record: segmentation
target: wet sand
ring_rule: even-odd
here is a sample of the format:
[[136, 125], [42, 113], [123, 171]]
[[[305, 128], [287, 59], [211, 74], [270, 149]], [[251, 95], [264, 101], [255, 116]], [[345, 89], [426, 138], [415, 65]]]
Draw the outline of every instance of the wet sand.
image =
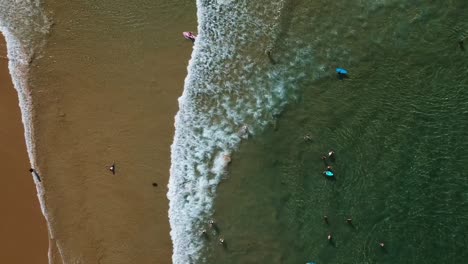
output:
[[[192, 44], [182, 38], [181, 31], [196, 29], [195, 3], [171, 4], [139, 7], [132, 3], [101, 2], [94, 7], [82, 2], [66, 3], [66, 9], [61, 1], [46, 1], [46, 8], [54, 23], [42, 56], [37, 57], [32, 63], [29, 82], [33, 103], [33, 115], [37, 168], [41, 175], [53, 243], [51, 247], [51, 262], [84, 263], [171, 263], [172, 246], [169, 234], [167, 189], [170, 161], [169, 147], [173, 139], [174, 117], [177, 110], [177, 98], [181, 95], [187, 65], [192, 49]], [[107, 169], [115, 160], [116, 166], [115, 176]], [[150, 16], [146, 19], [141, 12], [148, 12]], [[96, 10], [107, 10], [98, 16]], [[167, 24], [174, 19], [178, 24]]]
[[0, 208], [2, 215], [0, 222], [0, 233], [3, 237], [0, 241], [0, 263], [32, 263], [43, 264], [47, 263], [47, 250], [48, 244], [46, 223], [40, 209], [35, 187], [29, 171], [29, 163], [24, 140], [24, 132], [18, 105], [18, 99], [9, 75], [5, 43], [2, 35], [0, 34], [0, 147], [1, 174], [2, 186], [0, 194]]

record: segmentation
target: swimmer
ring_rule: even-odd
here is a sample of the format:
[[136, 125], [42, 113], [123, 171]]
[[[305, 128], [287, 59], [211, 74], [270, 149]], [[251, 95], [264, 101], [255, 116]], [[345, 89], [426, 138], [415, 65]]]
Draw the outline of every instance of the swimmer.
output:
[[238, 134], [240, 135], [238, 136], [245, 138], [249, 136], [249, 130], [247, 125], [243, 125], [239, 130]]
[[221, 245], [225, 245], [225, 241], [223, 237], [221, 237], [220, 239], [219, 237], [219, 242]]
[[329, 225], [328, 216], [325, 215], [326, 216], [323, 216], [324, 221], [327, 225], [328, 223]]
[[265, 50], [265, 54], [266, 54], [271, 64], [275, 64], [276, 63], [272, 56], [272, 53], [271, 48], [269, 48]]
[[115, 174], [115, 168], [116, 170], [115, 166], [115, 162], [113, 162], [113, 164], [109, 167], [109, 171], [111, 171], [114, 176]]
[[326, 171], [328, 171], [332, 172], [332, 166], [328, 165], [326, 168]]
[[308, 134], [307, 134], [303, 136], [304, 141], [312, 141], [312, 137]]
[[379, 246], [382, 248], [385, 248], [385, 244], [383, 242], [379, 242]]
[[330, 243], [333, 239], [332, 234], [329, 234], [327, 237], [327, 238]]
[[335, 155], [335, 152], [332, 150], [331, 149], [328, 153], [328, 157], [331, 159], [334, 159]]
[[230, 163], [231, 163], [231, 159], [230, 155], [223, 155], [223, 159], [224, 159], [226, 165]]
[[210, 220], [209, 223], [209, 227], [211, 228], [215, 228], [215, 226], [216, 224], [214, 220]]
[[353, 219], [349, 218], [345, 220], [347, 221], [346, 222], [351, 225], [352, 225], [352, 220]]
[[208, 234], [206, 229], [202, 229], [200, 233], [200, 235], [206, 238], [208, 237]]

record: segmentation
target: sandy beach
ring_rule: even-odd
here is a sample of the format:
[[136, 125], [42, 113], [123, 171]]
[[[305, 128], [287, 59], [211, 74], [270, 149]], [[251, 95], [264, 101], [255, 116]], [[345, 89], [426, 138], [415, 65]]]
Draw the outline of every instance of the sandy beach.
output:
[[[111, 4], [107, 7], [109, 17], [97, 16], [95, 22], [89, 17], [95, 10], [84, 3], [67, 3], [66, 10], [60, 2], [46, 1], [45, 8], [52, 17], [53, 24], [44, 51], [32, 62], [29, 83], [33, 104], [33, 120], [36, 149], [36, 168], [41, 175], [45, 196], [44, 201], [52, 235], [51, 263], [140, 263], [171, 263], [172, 246], [169, 234], [167, 189], [170, 161], [169, 147], [173, 139], [174, 117], [177, 110], [177, 98], [181, 95], [187, 65], [192, 49], [192, 43], [183, 39], [181, 31], [196, 30], [195, 3], [169, 4], [153, 7], [152, 18], [138, 25], [141, 14], [133, 14], [131, 8], [139, 9], [130, 3], [128, 7]], [[113, 16], [114, 8], [127, 11], [132, 17]], [[115, 176], [107, 169], [114, 161], [116, 167]], [[168, 24], [169, 18], [179, 18], [177, 24]], [[183, 6], [184, 12], [176, 11]]]
[[0, 222], [0, 233], [2, 237], [0, 245], [0, 263], [34, 263], [43, 264], [47, 263], [47, 250], [48, 244], [46, 224], [40, 209], [35, 187], [32, 179], [28, 171], [29, 163], [24, 140], [24, 131], [21, 120], [17, 94], [13, 87], [9, 74], [5, 43], [2, 35], [0, 34], [0, 144], [0, 150], [2, 189], [0, 193], [0, 208], [2, 215]]

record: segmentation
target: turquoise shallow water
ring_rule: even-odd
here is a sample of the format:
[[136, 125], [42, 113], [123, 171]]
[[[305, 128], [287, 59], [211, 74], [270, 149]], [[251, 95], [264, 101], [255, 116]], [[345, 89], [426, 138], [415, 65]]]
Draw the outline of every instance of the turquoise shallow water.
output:
[[[315, 61], [325, 64], [322, 77], [302, 84], [300, 95], [265, 132], [246, 141], [234, 155], [228, 179], [219, 186], [214, 217], [220, 230], [219, 234], [210, 233], [204, 253], [206, 263], [303, 263], [313, 260], [320, 263], [465, 263], [468, 256], [468, 182], [467, 176], [468, 152], [468, 51], [462, 51], [457, 42], [468, 36], [468, 5], [462, 1], [405, 4], [394, 1], [367, 3], [311, 3], [296, 1], [288, 3], [285, 10], [288, 18], [284, 18], [283, 38], [299, 45], [312, 44]], [[332, 164], [336, 173], [336, 180], [329, 180], [320, 175], [325, 166], [320, 157], [330, 149], [336, 150], [336, 162]], [[350, 70], [350, 78], [339, 82], [333, 72], [337, 65]], [[281, 64], [281, 52], [295, 47], [279, 43], [273, 54]], [[226, 248], [216, 244], [219, 237], [225, 237]], [[334, 235], [333, 244], [326, 241], [329, 233]], [[322, 219], [325, 214], [330, 218], [328, 226]], [[353, 226], [346, 224], [347, 217], [353, 218]], [[384, 251], [377, 244], [382, 241], [387, 245]], [[304, 141], [304, 135], [311, 135], [312, 141]]]

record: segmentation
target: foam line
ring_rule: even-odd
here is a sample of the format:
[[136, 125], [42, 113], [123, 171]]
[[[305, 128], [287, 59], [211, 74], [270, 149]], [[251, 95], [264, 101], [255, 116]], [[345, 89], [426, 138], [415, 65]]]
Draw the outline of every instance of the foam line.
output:
[[288, 63], [272, 65], [264, 51], [272, 49], [280, 29], [279, 19], [283, 2], [279, 1], [265, 6], [253, 1], [197, 0], [198, 35], [188, 67], [188, 74], [185, 80], [183, 93], [179, 100], [179, 111], [175, 117], [175, 133], [171, 151], [171, 162], [168, 197], [170, 201], [169, 216], [171, 228], [171, 236], [174, 246], [173, 263], [199, 263], [203, 242], [199, 232], [212, 215], [217, 186], [226, 176], [226, 170], [231, 154], [248, 135], [256, 136], [279, 114], [288, 100], [297, 88], [297, 83], [304, 78], [304, 74], [298, 74], [298, 68], [308, 68], [311, 56], [307, 56], [307, 61], [302, 60], [303, 54], [310, 53], [310, 49], [293, 49], [282, 54], [282, 59]]
[[[0, 32], [4, 35], [7, 45], [7, 54], [9, 62], [9, 69], [13, 84], [18, 94], [19, 103], [25, 134], [25, 140], [31, 167], [35, 168], [40, 174], [40, 168], [37, 167], [34, 139], [34, 130], [32, 117], [33, 109], [32, 99], [30, 95], [30, 89], [28, 83], [30, 65], [38, 55], [45, 43], [45, 37], [48, 33], [50, 27], [50, 23], [47, 18], [42, 12], [41, 2], [38, 0], [0, 0]], [[40, 181], [32, 175], [36, 188], [41, 210], [47, 222], [50, 237], [54, 238], [47, 212], [45, 202], [44, 189]]]

